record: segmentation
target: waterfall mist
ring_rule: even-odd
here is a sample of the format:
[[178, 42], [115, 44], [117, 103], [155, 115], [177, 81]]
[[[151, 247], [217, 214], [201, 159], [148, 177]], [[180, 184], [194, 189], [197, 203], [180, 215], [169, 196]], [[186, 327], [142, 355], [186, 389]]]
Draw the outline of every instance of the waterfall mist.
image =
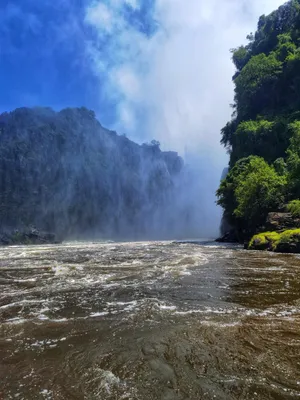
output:
[[[117, 107], [115, 129], [120, 132], [126, 132], [130, 138], [139, 142], [154, 139], [160, 141], [163, 149], [170, 149], [178, 151], [188, 165], [188, 183], [172, 206], [179, 207], [180, 202], [190, 207], [190, 222], [185, 227], [185, 235], [193, 237], [201, 237], [214, 236], [218, 234], [221, 216], [221, 211], [215, 204], [215, 195], [223, 170], [227, 166], [228, 158], [225, 151], [220, 145], [220, 130], [230, 118], [231, 112], [229, 104], [233, 102], [233, 86], [231, 78], [235, 70], [231, 62], [229, 50], [245, 42], [246, 35], [255, 30], [258, 18], [261, 14], [270, 12], [284, 2], [279, 0], [252, 1], [228, 0], [222, 2], [215, 0], [157, 0], [153, 2], [143, 0], [107, 1], [92, 1], [85, 11], [85, 22], [93, 39], [86, 42], [87, 51], [94, 73], [98, 76], [102, 86], [102, 97], [108, 97]], [[178, 212], [178, 220], [182, 216]]]
[[11, 228], [34, 225], [41, 229], [52, 230], [65, 237], [101, 237], [127, 239], [161, 239], [214, 237], [218, 234], [222, 210], [216, 206], [215, 192], [229, 157], [220, 145], [220, 130], [231, 117], [230, 105], [233, 101], [233, 86], [231, 78], [234, 72], [229, 50], [243, 43], [247, 34], [254, 31], [259, 15], [273, 11], [283, 0], [224, 0], [107, 0], [51, 1], [15, 0], [1, 6], [1, 38], [3, 90], [2, 111], [27, 106], [0, 116], [1, 144], [0, 217], [1, 227]]

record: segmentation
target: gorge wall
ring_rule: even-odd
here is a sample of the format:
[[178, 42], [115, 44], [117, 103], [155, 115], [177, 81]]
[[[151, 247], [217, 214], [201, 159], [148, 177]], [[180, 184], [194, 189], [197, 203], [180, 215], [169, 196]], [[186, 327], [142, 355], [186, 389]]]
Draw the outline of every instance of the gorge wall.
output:
[[268, 225], [267, 219], [270, 212], [291, 212], [297, 219], [300, 212], [300, 99], [300, 0], [291, 0], [267, 16], [263, 15], [259, 18], [256, 33], [248, 35], [249, 43], [232, 50], [232, 58], [237, 70], [233, 78], [235, 89], [235, 101], [233, 105], [234, 112], [231, 120], [222, 130], [222, 142], [230, 154], [229, 171], [217, 192], [219, 205], [223, 207], [225, 218], [233, 228], [240, 241], [249, 240], [253, 234], [265, 230]]
[[149, 144], [138, 145], [125, 137], [103, 128], [96, 118], [94, 113], [84, 108], [66, 109], [56, 112], [49, 108], [20, 108], [12, 112], [0, 114], [0, 222], [2, 230], [21, 229], [33, 226], [39, 229], [53, 232], [63, 238], [90, 238], [95, 237], [119, 239], [165, 238], [178, 237], [182, 231], [187, 234], [191, 218], [188, 197], [183, 196], [189, 178], [182, 159], [174, 152], [164, 152], [160, 150], [159, 143], [154, 141]]

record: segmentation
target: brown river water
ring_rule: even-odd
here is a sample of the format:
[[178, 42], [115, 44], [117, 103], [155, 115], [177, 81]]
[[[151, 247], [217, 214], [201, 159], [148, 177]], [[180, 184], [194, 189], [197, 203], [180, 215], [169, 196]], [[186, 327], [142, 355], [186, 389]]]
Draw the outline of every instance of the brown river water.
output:
[[228, 247], [205, 244], [160, 242], [138, 243], [77, 243], [73, 242], [55, 246], [11, 247], [0, 249], [0, 399], [130, 400], [267, 399], [300, 399], [300, 256], [247, 252], [238, 247]]

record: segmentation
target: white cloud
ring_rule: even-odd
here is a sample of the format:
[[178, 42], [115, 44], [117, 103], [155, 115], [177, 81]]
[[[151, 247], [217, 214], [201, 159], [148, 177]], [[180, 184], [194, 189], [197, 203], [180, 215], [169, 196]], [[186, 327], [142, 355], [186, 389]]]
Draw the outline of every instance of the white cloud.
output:
[[118, 87], [118, 88], [122, 93], [126, 93], [126, 99], [135, 101], [140, 98], [140, 81], [138, 78], [137, 74], [131, 69], [126, 66], [119, 68], [114, 71], [113, 74], [112, 81], [113, 79]]
[[253, 8], [253, 15], [254, 17], [258, 15], [267, 14], [278, 8], [278, 7], [288, 1], [286, 0], [264, 0], [260, 1], [254, 1]]
[[107, 32], [111, 33], [114, 26], [114, 21], [115, 23], [114, 16], [111, 11], [104, 3], [100, 2], [95, 2], [87, 9], [86, 18], [86, 22], [98, 28], [100, 33], [101, 32]]
[[[256, 0], [249, 2], [238, 0], [227, 0], [222, 2], [215, 0], [155, 0], [154, 17], [158, 25], [158, 31], [150, 37], [145, 36], [126, 18], [124, 10], [125, 2], [135, 9], [140, 6], [138, 0], [109, 0], [94, 2], [87, 10], [86, 21], [96, 29], [100, 37], [104, 33], [110, 32], [114, 37], [105, 53], [94, 45], [92, 49], [95, 69], [99, 68], [101, 79], [106, 69], [109, 88], [115, 97], [117, 91], [121, 103], [127, 103], [126, 108], [132, 115], [144, 115], [150, 132], [140, 131], [139, 125], [145, 127], [144, 121], [135, 121], [137, 132], [127, 132], [135, 137], [154, 135], [166, 146], [179, 149], [188, 148], [192, 141], [194, 149], [196, 142], [201, 147], [215, 150], [225, 163], [224, 152], [218, 146], [220, 129], [230, 116], [229, 102], [232, 102], [233, 92], [231, 77], [234, 71], [230, 58], [229, 49], [235, 47], [244, 42], [247, 34], [255, 29], [258, 18], [261, 14], [270, 12], [284, 2], [279, 0]], [[128, 128], [120, 115], [119, 124], [124, 131]]]
[[[94, 45], [92, 49], [94, 59], [101, 59], [102, 67], [99, 74], [103, 80], [103, 69], [107, 71], [107, 91], [118, 97], [119, 117], [115, 128], [138, 140], [158, 139], [165, 148], [178, 150], [182, 154], [191, 155], [199, 161], [199, 179], [202, 183], [201, 189], [208, 197], [207, 203], [213, 203], [215, 191], [223, 168], [227, 163], [227, 156], [224, 149], [219, 145], [220, 137], [220, 130], [230, 118], [231, 112], [229, 105], [233, 100], [233, 84], [231, 78], [234, 72], [229, 50], [245, 42], [247, 34], [255, 31], [259, 16], [271, 12], [285, 1], [277, 0], [156, 0], [154, 8], [154, 19], [157, 25], [156, 33], [149, 37], [139, 31], [127, 18], [121, 1], [111, 0], [107, 2], [110, 15], [110, 19], [114, 21], [115, 30], [113, 39], [105, 53]], [[89, 8], [86, 19], [98, 32], [100, 37], [103, 32], [103, 17], [91, 17]], [[101, 3], [99, 3], [93, 6], [96, 11]], [[136, 2], [129, 1], [134, 8]], [[97, 72], [97, 63], [93, 64]]]

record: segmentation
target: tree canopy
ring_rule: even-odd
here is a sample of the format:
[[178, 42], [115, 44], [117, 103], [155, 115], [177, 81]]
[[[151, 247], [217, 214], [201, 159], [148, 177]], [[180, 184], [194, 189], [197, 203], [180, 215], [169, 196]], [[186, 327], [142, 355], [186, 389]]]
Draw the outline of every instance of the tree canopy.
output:
[[260, 17], [256, 33], [248, 35], [248, 44], [232, 50], [232, 59], [237, 71], [233, 78], [235, 86], [234, 116], [221, 131], [221, 142], [227, 149], [230, 155], [229, 173], [217, 192], [218, 202], [224, 209], [224, 213], [228, 220], [239, 232], [254, 233], [263, 225], [268, 212], [280, 209], [283, 205], [300, 198], [300, 0], [291, 0], [269, 15]]

